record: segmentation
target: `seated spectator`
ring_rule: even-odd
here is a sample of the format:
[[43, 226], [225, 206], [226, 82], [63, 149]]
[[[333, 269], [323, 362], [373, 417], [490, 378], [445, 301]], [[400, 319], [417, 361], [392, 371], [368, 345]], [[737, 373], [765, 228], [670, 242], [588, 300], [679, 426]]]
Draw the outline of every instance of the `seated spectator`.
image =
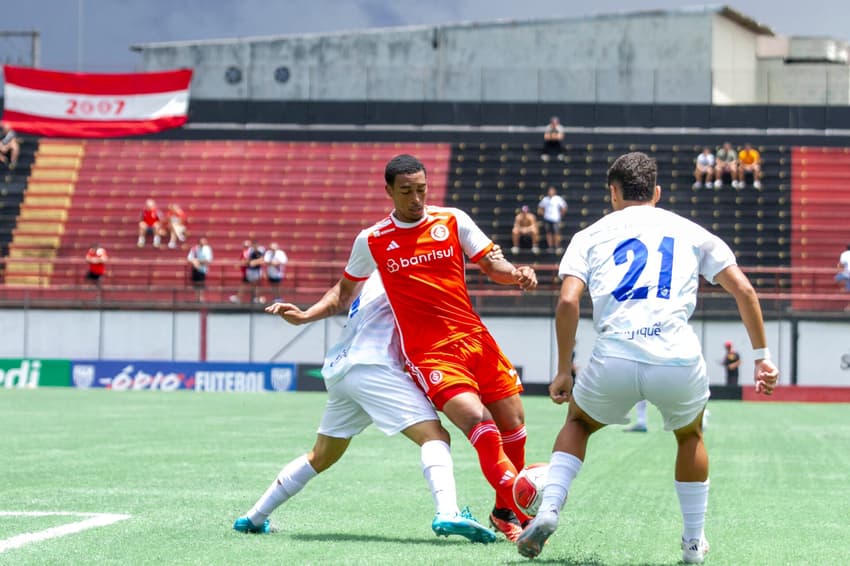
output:
[[155, 248], [159, 248], [161, 244], [161, 236], [163, 229], [162, 222], [162, 218], [154, 200], [152, 199], [147, 199], [140, 218], [137, 245], [139, 248], [144, 247], [146, 236], [151, 234], [152, 238], [152, 243]]
[[761, 159], [759, 151], [754, 148], [751, 143], [746, 143], [744, 147], [738, 154], [738, 188], [744, 188], [748, 173], [752, 175], [753, 185], [756, 189], [761, 189], [760, 175], [761, 177]]
[[728, 179], [733, 186], [737, 188], [737, 154], [732, 147], [730, 142], [724, 142], [721, 148], [718, 149], [715, 155], [715, 187], [718, 188], [722, 187], [724, 180]]
[[88, 250], [85, 257], [88, 264], [88, 270], [86, 276], [87, 279], [99, 285], [101, 277], [105, 274], [108, 255], [105, 248], [101, 247], [99, 243], [94, 243]]
[[280, 285], [285, 276], [286, 265], [288, 262], [288, 257], [284, 250], [280, 249], [277, 243], [271, 242], [264, 255], [264, 263], [266, 267], [266, 275], [273, 293], [275, 302], [281, 301], [280, 294]]
[[539, 239], [539, 230], [536, 216], [530, 212], [528, 205], [522, 205], [520, 212], [516, 213], [514, 225], [512, 229], [512, 246], [511, 253], [518, 254], [521, 248], [531, 248], [534, 254], [539, 254], [540, 250], [538, 245]]
[[845, 291], [850, 292], [850, 244], [848, 244], [845, 250], [840, 255], [838, 265], [838, 271], [834, 279], [838, 282], [843, 285]]
[[249, 303], [252, 298], [254, 302], [264, 302], [264, 298], [255, 296], [256, 287], [262, 276], [262, 272], [264, 263], [264, 249], [252, 240], [245, 240], [243, 243], [243, 249], [240, 256], [240, 268], [242, 272], [242, 283], [237, 294], [230, 296], [230, 301], [234, 303], [239, 303], [242, 295], [247, 292]]
[[564, 136], [564, 129], [557, 116], [552, 116], [549, 123], [545, 128], [544, 133], [543, 152], [540, 158], [545, 161], [549, 161], [553, 155], [561, 161], [564, 157], [564, 148], [563, 144]]
[[190, 266], [190, 277], [192, 284], [199, 291], [199, 300], [203, 300], [203, 296], [202, 291], [204, 287], [210, 264], [213, 260], [213, 252], [211, 247], [208, 242], [207, 238], [202, 236], [199, 239], [197, 244], [191, 248], [187, 256], [187, 261]]
[[5, 182], [9, 183], [17, 165], [20, 152], [20, 145], [17, 133], [4, 123], [2, 126], [2, 139], [0, 139], [0, 161], [8, 166], [8, 171], [5, 177]]
[[178, 242], [185, 242], [187, 218], [186, 214], [180, 206], [174, 202], [168, 205], [166, 216], [166, 227], [170, 237], [168, 247], [172, 249], [176, 248]]
[[704, 147], [702, 151], [696, 158], [696, 165], [694, 173], [695, 181], [693, 187], [699, 189], [705, 186], [711, 186], [715, 168], [715, 158], [709, 147]]

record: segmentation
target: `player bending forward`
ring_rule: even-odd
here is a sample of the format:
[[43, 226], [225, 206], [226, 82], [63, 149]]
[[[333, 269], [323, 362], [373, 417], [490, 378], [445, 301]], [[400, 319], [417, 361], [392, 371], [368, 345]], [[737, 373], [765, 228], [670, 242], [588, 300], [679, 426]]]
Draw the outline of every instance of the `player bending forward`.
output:
[[[674, 479], [684, 525], [681, 543], [684, 563], [702, 563], [709, 546], [703, 531], [709, 491], [708, 458], [702, 435], [701, 417], [710, 393], [700, 342], [688, 321], [695, 307], [700, 274], [733, 295], [754, 350], [756, 391], [770, 395], [776, 384], [779, 372], [770, 360], [760, 304], [752, 285], [736, 264], [734, 253], [722, 240], [696, 224], [673, 213], [655, 208], [661, 194], [655, 161], [640, 152], [619, 157], [608, 172], [608, 185], [613, 212], [574, 236], [558, 269], [563, 281], [555, 314], [559, 369], [548, 391], [554, 403], [570, 402], [567, 418], [555, 441], [540, 511], [516, 541], [519, 553], [534, 558], [557, 527], [560, 514], [572, 482], [582, 467], [590, 434], [609, 424], [627, 424], [629, 410], [643, 398], [656, 405], [663, 417], [665, 429], [673, 431], [678, 445]], [[597, 337], [590, 361], [573, 381], [570, 370], [578, 320], [580, 298], [587, 287], [591, 295]]]
[[[336, 344], [328, 351], [322, 371], [328, 393], [328, 401], [319, 426], [316, 442], [311, 451], [288, 463], [248, 513], [235, 521], [233, 528], [239, 532], [270, 533], [269, 515], [278, 507], [301, 490], [307, 482], [330, 467], [341, 458], [353, 437], [373, 423], [388, 436], [401, 432], [421, 447], [421, 465], [435, 503], [436, 513], [431, 527], [437, 535], [460, 535], [474, 542], [490, 543], [496, 540], [495, 533], [477, 522], [466, 509], [460, 512], [456, 499], [456, 489], [448, 435], [429, 401], [405, 372], [400, 357], [400, 348], [393, 317], [379, 277], [376, 273], [365, 282], [359, 297], [351, 304], [348, 322]], [[271, 305], [265, 310], [275, 313]]]

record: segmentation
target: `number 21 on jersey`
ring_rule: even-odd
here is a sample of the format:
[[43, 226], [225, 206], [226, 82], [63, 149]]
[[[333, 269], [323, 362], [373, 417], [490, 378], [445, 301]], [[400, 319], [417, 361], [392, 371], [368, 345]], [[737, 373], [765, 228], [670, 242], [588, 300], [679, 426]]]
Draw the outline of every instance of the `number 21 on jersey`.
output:
[[[620, 265], [629, 261], [629, 252], [632, 252], [632, 259], [627, 271], [612, 293], [615, 299], [621, 302], [631, 299], [648, 299], [649, 286], [634, 287], [646, 266], [649, 252], [645, 244], [637, 238], [630, 238], [618, 244], [614, 251], [613, 257], [616, 265]], [[669, 299], [671, 290], [674, 244], [674, 238], [668, 236], [663, 238], [657, 250], [661, 255], [661, 262], [658, 277], [656, 297], [663, 299]]]

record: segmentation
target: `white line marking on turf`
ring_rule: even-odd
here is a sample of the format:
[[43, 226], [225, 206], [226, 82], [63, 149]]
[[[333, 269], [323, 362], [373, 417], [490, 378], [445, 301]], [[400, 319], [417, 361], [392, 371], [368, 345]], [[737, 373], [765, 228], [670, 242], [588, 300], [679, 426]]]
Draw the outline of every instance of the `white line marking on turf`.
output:
[[85, 517], [85, 519], [40, 531], [24, 533], [4, 540], [0, 540], [0, 553], [29, 544], [76, 533], [92, 528], [106, 526], [132, 517], [124, 514], [63, 512], [20, 512], [0, 511], [0, 517], [37, 517], [56, 516]]

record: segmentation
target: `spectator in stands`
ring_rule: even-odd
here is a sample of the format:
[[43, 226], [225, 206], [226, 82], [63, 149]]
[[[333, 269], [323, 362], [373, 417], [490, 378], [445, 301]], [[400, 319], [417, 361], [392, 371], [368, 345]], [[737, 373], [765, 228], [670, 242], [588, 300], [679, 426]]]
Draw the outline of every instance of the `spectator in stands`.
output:
[[213, 251], [206, 237], [201, 236], [197, 244], [191, 248], [187, 256], [187, 260], [190, 266], [190, 278], [193, 286], [201, 292], [204, 287], [210, 264], [213, 260]]
[[753, 186], [757, 189], [761, 188], [760, 175], [761, 177], [761, 159], [759, 151], [754, 148], [751, 143], [745, 143], [744, 147], [738, 154], [738, 188], [743, 188], [748, 174], [752, 175], [753, 181]]
[[88, 265], [88, 271], [85, 277], [99, 286], [101, 277], [105, 274], [108, 257], [107, 251], [98, 243], [94, 243], [87, 251], [85, 258]]
[[714, 176], [715, 166], [715, 157], [709, 147], [704, 147], [702, 151], [696, 158], [696, 165], [694, 173], [695, 181], [693, 187], [699, 189], [705, 186], [710, 187]]
[[543, 223], [547, 244], [547, 253], [562, 253], [561, 243], [561, 225], [563, 217], [567, 211], [567, 203], [562, 197], [558, 195], [555, 186], [550, 186], [545, 197], [540, 202], [538, 206], [538, 215], [543, 218]]
[[716, 168], [715, 171], [715, 187], [718, 188], [722, 187], [724, 180], [728, 177], [733, 187], [737, 188], [737, 155], [730, 142], [724, 142], [721, 148], [718, 149], [715, 155]]
[[8, 171], [5, 176], [5, 182], [9, 183], [17, 165], [20, 152], [20, 143], [16, 132], [9, 127], [7, 123], [3, 123], [2, 128], [2, 137], [0, 140], [0, 161], [8, 166]]
[[739, 373], [738, 369], [741, 363], [740, 357], [738, 353], [735, 349], [731, 341], [724, 342], [726, 353], [721, 363], [725, 367], [726, 377], [726, 385], [737, 386], [738, 384]]
[[240, 302], [241, 296], [247, 292], [249, 303], [253, 297], [254, 302], [264, 302], [263, 298], [255, 296], [256, 288], [262, 276], [264, 261], [264, 249], [252, 240], [245, 240], [243, 243], [243, 250], [240, 256], [240, 268], [242, 272], [242, 282], [238, 293], [230, 296], [230, 301], [234, 303]]
[[540, 250], [538, 245], [539, 239], [539, 230], [536, 216], [530, 211], [528, 205], [523, 205], [515, 217], [515, 221], [512, 230], [512, 246], [511, 253], [518, 254], [521, 247], [527, 248], [530, 246], [533, 254], [539, 254]]
[[276, 242], [271, 242], [264, 255], [264, 262], [266, 269], [266, 275], [274, 297], [274, 302], [279, 302], [282, 300], [280, 296], [280, 285], [285, 275], [286, 266], [288, 262], [288, 257], [284, 250], [282, 250]]
[[545, 128], [544, 132], [543, 151], [540, 158], [545, 161], [549, 161], [553, 155], [561, 161], [564, 157], [564, 148], [563, 144], [564, 136], [564, 129], [557, 116], [552, 116], [549, 123]]
[[176, 203], [170, 203], [167, 209], [165, 226], [169, 235], [169, 241], [168, 246], [171, 250], [177, 247], [177, 242], [185, 242], [187, 219], [185, 211]]
[[843, 284], [845, 291], [850, 292], [850, 244], [848, 244], [845, 250], [841, 253], [837, 267], [838, 267], [839, 271], [835, 276], [836, 281]]
[[151, 235], [153, 246], [158, 249], [161, 244], [161, 236], [163, 229], [161, 215], [155, 203], [154, 199], [147, 199], [139, 221], [139, 225], [137, 246], [141, 248], [145, 245], [145, 240], [147, 235]]

